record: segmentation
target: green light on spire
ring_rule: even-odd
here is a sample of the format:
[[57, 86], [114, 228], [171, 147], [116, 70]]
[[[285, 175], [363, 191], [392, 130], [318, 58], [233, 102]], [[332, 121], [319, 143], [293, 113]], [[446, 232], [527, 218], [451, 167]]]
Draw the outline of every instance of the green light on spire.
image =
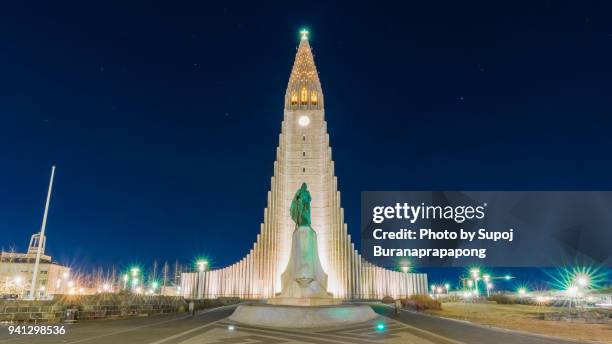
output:
[[308, 38], [309, 33], [308, 29], [304, 28], [303, 27], [300, 31], [300, 35], [302, 40], [307, 40]]

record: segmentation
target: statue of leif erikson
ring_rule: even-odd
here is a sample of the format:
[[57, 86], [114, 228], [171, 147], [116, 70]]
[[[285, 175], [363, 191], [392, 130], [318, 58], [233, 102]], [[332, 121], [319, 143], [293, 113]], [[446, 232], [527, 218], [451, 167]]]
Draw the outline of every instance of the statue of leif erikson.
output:
[[275, 298], [268, 300], [269, 303], [276, 304], [299, 305], [307, 306], [329, 304], [334, 303], [331, 294], [327, 292], [327, 275], [322, 268], [318, 253], [316, 232], [311, 227], [310, 209], [311, 196], [304, 182], [295, 194], [290, 207], [290, 215], [295, 224], [295, 229], [292, 236], [292, 246], [289, 261], [285, 270], [281, 276], [281, 293], [277, 294]]

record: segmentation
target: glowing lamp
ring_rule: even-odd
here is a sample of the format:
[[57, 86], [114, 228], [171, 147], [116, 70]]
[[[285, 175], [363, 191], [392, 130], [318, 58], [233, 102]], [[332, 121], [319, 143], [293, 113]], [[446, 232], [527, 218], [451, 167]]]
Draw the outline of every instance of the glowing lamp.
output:
[[201, 272], [205, 271], [208, 264], [208, 261], [206, 260], [200, 260], [196, 262], [197, 266], [198, 266], [198, 270]]

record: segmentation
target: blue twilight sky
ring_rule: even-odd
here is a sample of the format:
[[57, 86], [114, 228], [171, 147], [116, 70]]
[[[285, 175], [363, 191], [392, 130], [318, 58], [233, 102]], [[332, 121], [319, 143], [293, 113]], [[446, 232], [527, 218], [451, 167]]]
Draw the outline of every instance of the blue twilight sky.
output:
[[153, 259], [188, 262], [200, 253], [209, 255], [217, 267], [239, 260], [253, 244], [262, 221], [283, 111], [283, 98], [301, 26], [308, 26], [325, 95], [327, 117], [348, 229], [358, 241], [361, 190], [500, 189], [608, 189], [612, 188], [612, 4], [603, 1], [423, 2], [408, 4], [369, 2], [284, 2], [276, 4], [238, 0], [224, 5], [200, 1], [188, 3], [83, 2], [67, 5], [42, 1], [2, 4], [0, 16], [0, 247], [24, 250], [31, 233], [39, 229], [51, 164], [58, 166], [48, 225], [48, 252], [61, 262], [87, 267], [99, 264], [123, 266], [135, 262], [149, 264]]

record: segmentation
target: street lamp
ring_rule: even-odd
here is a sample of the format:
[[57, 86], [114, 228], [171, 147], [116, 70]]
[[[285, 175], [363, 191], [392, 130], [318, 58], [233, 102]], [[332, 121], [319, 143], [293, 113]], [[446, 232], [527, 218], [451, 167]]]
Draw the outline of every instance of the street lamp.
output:
[[492, 284], [490, 282], [491, 278], [490, 275], [486, 274], [484, 275], [483, 276], [483, 280], [485, 283], [487, 295], [488, 298], [490, 295], [490, 287], [492, 287]]
[[580, 287], [588, 287], [590, 284], [590, 279], [588, 275], [578, 274], [575, 279], [576, 280], [576, 284]]
[[[204, 259], [201, 259], [196, 262], [197, 268], [198, 266], [198, 270], [200, 273], [205, 272], [208, 266], [208, 261]], [[200, 286], [200, 277], [198, 273], [196, 276], [196, 284], [195, 293], [194, 297], [197, 297], [199, 292]]]
[[480, 271], [478, 268], [474, 268], [470, 270], [470, 271], [474, 280], [475, 286], [475, 290], [478, 290], [478, 283]]
[[206, 260], [199, 260], [198, 262], [197, 260], [198, 271], [200, 272], [204, 272], [206, 269], [208, 265], [208, 261]]

